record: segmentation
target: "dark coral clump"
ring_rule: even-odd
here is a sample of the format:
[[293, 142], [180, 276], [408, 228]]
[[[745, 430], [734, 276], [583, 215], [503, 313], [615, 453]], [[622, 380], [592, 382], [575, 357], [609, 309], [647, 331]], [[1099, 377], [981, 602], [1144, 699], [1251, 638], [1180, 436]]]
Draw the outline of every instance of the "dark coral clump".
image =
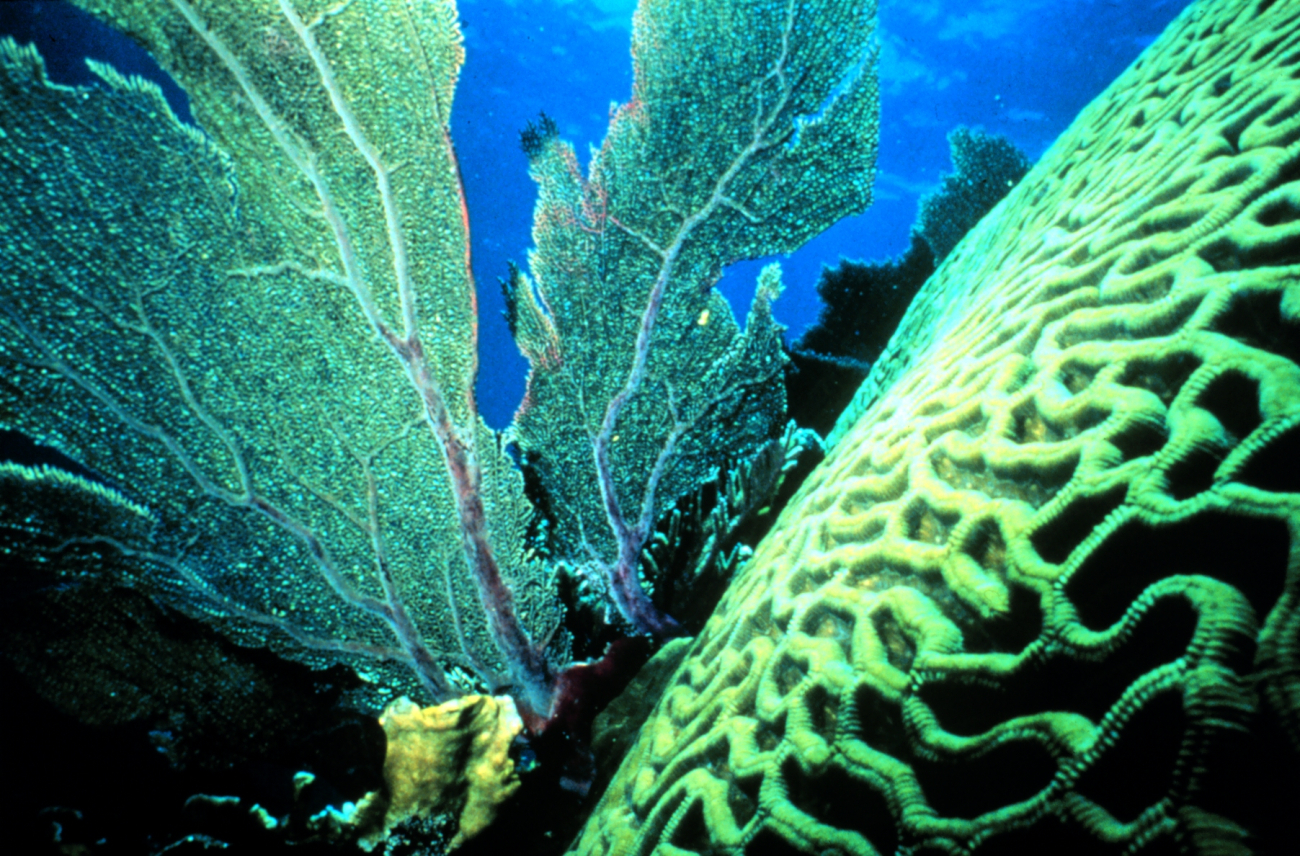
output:
[[834, 268], [825, 265], [816, 287], [823, 306], [817, 322], [793, 345], [787, 380], [788, 413], [801, 425], [826, 435], [890, 340], [917, 292], [953, 248], [1026, 174], [1030, 165], [1028, 158], [1005, 137], [959, 127], [949, 134], [950, 153], [956, 172], [944, 176], [940, 188], [922, 198], [907, 251], [891, 259], [869, 262], [844, 259]]
[[835, 267], [824, 266], [816, 289], [824, 306], [817, 323], [808, 329], [795, 345], [795, 350], [805, 354], [812, 353], [837, 362], [854, 364], [864, 371], [878, 358], [918, 289], [935, 270], [934, 257], [923, 237], [914, 230], [908, 251], [889, 260], [867, 262], [844, 259]]
[[793, 346], [787, 380], [788, 409], [792, 419], [825, 435], [853, 396], [861, 382], [892, 336], [917, 291], [935, 270], [933, 256], [928, 245], [914, 229], [909, 249], [903, 255], [883, 261], [867, 262], [844, 259], [835, 267], [824, 266], [817, 287], [823, 306], [818, 322], [807, 330]]
[[1025, 176], [1031, 165], [1027, 157], [1004, 136], [989, 134], [959, 126], [948, 135], [951, 157], [956, 171], [943, 177], [941, 187], [921, 199], [916, 229], [930, 246], [937, 264], [941, 264], [965, 235]]
[[558, 137], [558, 127], [554, 120], [544, 112], [540, 112], [536, 123], [530, 121], [520, 133], [520, 144], [523, 151], [531, 161], [536, 159], [544, 150], [547, 144], [552, 140]]

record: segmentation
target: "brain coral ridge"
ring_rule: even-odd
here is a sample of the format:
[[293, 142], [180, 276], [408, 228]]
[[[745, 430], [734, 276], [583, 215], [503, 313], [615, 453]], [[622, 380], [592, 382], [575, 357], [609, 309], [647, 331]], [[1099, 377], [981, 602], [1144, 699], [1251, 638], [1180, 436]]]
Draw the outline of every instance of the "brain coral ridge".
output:
[[1300, 787], [1300, 3], [1226, 0], [1194, 4], [1072, 126], [1014, 191], [959, 244], [920, 294], [836, 432], [831, 453], [802, 488], [706, 625], [574, 848], [583, 854], [818, 853], [1172, 852], [1243, 853], [1277, 846]]

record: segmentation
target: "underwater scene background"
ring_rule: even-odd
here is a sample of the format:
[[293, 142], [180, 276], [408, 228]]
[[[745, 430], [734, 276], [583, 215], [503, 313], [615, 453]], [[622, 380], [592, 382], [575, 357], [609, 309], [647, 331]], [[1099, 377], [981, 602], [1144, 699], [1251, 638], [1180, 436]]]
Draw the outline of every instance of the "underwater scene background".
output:
[[[1038, 158], [1074, 116], [1156, 37], [1187, 3], [1174, 0], [946, 3], [880, 2], [882, 127], [874, 203], [864, 214], [841, 221], [784, 262], [787, 289], [775, 310], [791, 342], [816, 320], [820, 305], [814, 288], [823, 264], [834, 265], [840, 257], [863, 260], [885, 259], [905, 252], [920, 196], [938, 189], [940, 176], [953, 171], [946, 136], [960, 125], [1004, 136], [1032, 161]], [[508, 262], [524, 263], [536, 191], [517, 141], [520, 131], [543, 111], [554, 118], [583, 161], [605, 135], [611, 104], [625, 102], [632, 87], [628, 49], [634, 0], [520, 0], [514, 3], [476, 0], [459, 4], [468, 55], [452, 121], [470, 209], [473, 263], [482, 309], [482, 363], [478, 384], [480, 408], [490, 426], [504, 428], [523, 396], [526, 365], [506, 330], [498, 280], [506, 275]], [[81, 57], [88, 56], [159, 82], [179, 115], [188, 116], [183, 95], [137, 47], [62, 3], [17, 1], [0, 5], [0, 32], [39, 45], [56, 82], [91, 82]], [[748, 304], [762, 259], [729, 268], [720, 286], [738, 313]]]
[[70, 4], [0, 5], [0, 172], [8, 183], [0, 223], [0, 620], [7, 731], [48, 749], [4, 754], [6, 823], [23, 852], [317, 852], [742, 853], [1291, 852], [1300, 763], [1300, 4], [1279, 0], [1184, 3], [699, 0], [635, 4], [618, 2], [80, 2], [149, 46], [184, 89], [135, 44]]

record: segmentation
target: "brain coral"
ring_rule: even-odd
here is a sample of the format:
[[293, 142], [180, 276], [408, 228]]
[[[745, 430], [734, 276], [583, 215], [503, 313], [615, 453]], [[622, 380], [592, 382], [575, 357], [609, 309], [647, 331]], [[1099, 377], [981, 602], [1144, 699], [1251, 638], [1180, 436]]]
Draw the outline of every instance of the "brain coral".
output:
[[1300, 791], [1300, 2], [1227, 0], [1195, 4], [1077, 120], [1018, 187], [961, 243], [923, 290], [833, 437], [832, 453], [802, 488], [700, 634], [574, 849], [585, 854], [784, 853], [1241, 852], [1282, 846]]

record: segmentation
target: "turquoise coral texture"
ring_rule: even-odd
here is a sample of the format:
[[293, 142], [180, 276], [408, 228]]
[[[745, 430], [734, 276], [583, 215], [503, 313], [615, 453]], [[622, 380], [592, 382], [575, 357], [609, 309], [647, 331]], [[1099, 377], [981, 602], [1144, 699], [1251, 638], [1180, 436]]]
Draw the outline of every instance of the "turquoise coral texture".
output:
[[832, 437], [827, 459], [806, 481], [696, 641], [572, 851], [581, 854], [1139, 852], [1243, 853], [1294, 848], [1293, 806], [1300, 789], [1300, 195], [1300, 9], [1292, 2], [1194, 3], [1070, 128], [1002, 203], [957, 245], [919, 295]]

